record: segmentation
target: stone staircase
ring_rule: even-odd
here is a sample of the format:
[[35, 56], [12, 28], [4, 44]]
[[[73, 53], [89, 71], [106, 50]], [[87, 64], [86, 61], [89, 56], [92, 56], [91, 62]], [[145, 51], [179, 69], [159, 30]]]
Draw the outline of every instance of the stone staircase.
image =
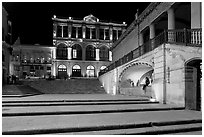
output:
[[106, 93], [99, 80], [97, 79], [86, 79], [72, 78], [74, 79], [61, 80], [57, 80], [49, 81], [40, 79], [36, 81], [24, 81], [23, 83], [24, 85], [28, 85], [33, 88], [45, 94], [106, 94]]
[[188, 134], [202, 134], [202, 116], [201, 112], [195, 111], [190, 111], [186, 110], [182, 107], [178, 107], [167, 105], [163, 105], [158, 102], [151, 102], [148, 98], [128, 99], [127, 97], [123, 99], [107, 99], [103, 98], [99, 99], [87, 99], [79, 100], [75, 99], [63, 100], [10, 100], [2, 102], [2, 135], [19, 135], [44, 134], [67, 135], [149, 135], [172, 134], [178, 133], [183, 135]]

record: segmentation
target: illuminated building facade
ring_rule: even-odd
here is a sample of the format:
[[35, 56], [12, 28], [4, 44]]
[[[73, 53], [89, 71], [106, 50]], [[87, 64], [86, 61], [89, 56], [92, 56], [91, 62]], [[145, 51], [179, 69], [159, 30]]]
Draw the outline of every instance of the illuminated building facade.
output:
[[112, 53], [110, 49], [114, 41], [118, 39], [126, 29], [124, 28], [127, 26], [124, 22], [120, 24], [114, 23], [108, 23], [101, 21], [97, 18], [92, 15], [87, 16], [82, 19], [84, 20], [73, 19], [71, 16], [67, 19], [63, 18], [59, 18], [54, 15], [53, 20], [53, 46], [31, 45], [25, 45], [17, 44], [14, 46], [13, 59], [12, 57], [13, 67], [13, 71], [12, 73], [21, 77], [24, 78], [28, 75], [39, 77], [44, 77], [47, 75], [52, 75], [57, 78], [80, 77], [98, 77], [99, 71], [105, 68], [109, 65], [112, 60]]

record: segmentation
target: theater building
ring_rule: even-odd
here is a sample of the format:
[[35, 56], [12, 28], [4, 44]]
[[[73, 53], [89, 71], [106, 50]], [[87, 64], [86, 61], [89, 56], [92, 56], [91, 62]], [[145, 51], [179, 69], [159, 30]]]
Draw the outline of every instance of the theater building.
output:
[[40, 77], [44, 77], [47, 75], [52, 75], [57, 78], [80, 77], [98, 77], [99, 71], [105, 68], [109, 65], [112, 60], [112, 54], [111, 50], [112, 45], [122, 34], [126, 30], [126, 26], [125, 22], [121, 23], [112, 23], [101, 21], [97, 18], [92, 15], [87, 16], [82, 19], [76, 19], [71, 17], [67, 18], [59, 18], [54, 15], [53, 19], [53, 45], [41, 45], [37, 44], [33, 45], [23, 45], [18, 42], [14, 45], [14, 48], [12, 62], [12, 73], [22, 78], [26, 78], [26, 76]]

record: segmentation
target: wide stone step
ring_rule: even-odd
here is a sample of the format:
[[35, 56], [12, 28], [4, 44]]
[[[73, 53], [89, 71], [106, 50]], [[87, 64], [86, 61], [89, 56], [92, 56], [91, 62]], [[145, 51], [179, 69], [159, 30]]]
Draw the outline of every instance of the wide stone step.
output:
[[121, 128], [122, 129], [106, 130], [97, 131], [79, 132], [75, 132], [61, 133], [58, 134], [62, 135], [151, 135], [168, 134], [178, 133], [183, 134], [181, 133], [185, 134], [185, 132], [200, 131], [202, 130], [202, 123], [195, 123], [191, 124], [187, 124], [177, 125], [172, 125], [154, 126], [141, 127], [135, 128], [129, 128], [125, 129]]
[[135, 99], [91, 99], [81, 100], [83, 99], [77, 100], [79, 99], [71, 100], [73, 99], [65, 100], [14, 100], [6, 101], [2, 101], [2, 103], [42, 103], [53, 102], [51, 103], [58, 102], [108, 102], [106, 101], [111, 102], [126, 101], [149, 101], [149, 99], [147, 98], [139, 98]]
[[96, 102], [62, 102], [64, 103], [60, 102], [47, 102], [43, 103], [45, 102], [28, 103], [4, 103], [3, 102], [2, 107], [20, 107], [24, 106], [22, 107], [29, 106], [66, 106], [81, 105], [111, 105], [126, 104], [151, 104], [160, 103], [157, 101], [153, 101], [155, 102], [149, 101], [115, 101], [117, 102], [109, 101], [105, 101], [103, 102], [100, 101]]
[[76, 107], [72, 107], [66, 106], [66, 108], [61, 106], [57, 108], [53, 109], [54, 108], [42, 107], [38, 108], [34, 107], [29, 107], [31, 108], [26, 107], [16, 108], [12, 108], [11, 110], [8, 108], [3, 108], [3, 111], [2, 116], [4, 117], [8, 117], [27, 116], [31, 116], [50, 115], [67, 115], [86, 114], [92, 114], [111, 113], [119, 113], [136, 112], [140, 112], [157, 111], [161, 111], [178, 110], [182, 110], [185, 108], [181, 107], [174, 107], [166, 106], [158, 104], [155, 104], [155, 106], [150, 105], [148, 106], [143, 105], [145, 104], [140, 104], [136, 105], [132, 104], [134, 105], [129, 106], [131, 105], [113, 106], [114, 105], [107, 107], [109, 106], [96, 106], [98, 105], [92, 106], [85, 106], [82, 108]]
[[91, 127], [82, 127], [60, 128], [40, 129], [27, 130], [9, 131], [5, 131], [1, 134], [6, 135], [13, 135], [34, 134], [53, 134], [82, 135], [114, 135], [118, 134], [127, 135], [150, 135], [167, 134], [185, 132], [197, 131], [201, 131], [202, 129], [202, 120], [196, 119], [198, 120], [190, 120], [170, 121], [154, 122], [135, 124], [128, 124], [110, 125], [106, 125]]

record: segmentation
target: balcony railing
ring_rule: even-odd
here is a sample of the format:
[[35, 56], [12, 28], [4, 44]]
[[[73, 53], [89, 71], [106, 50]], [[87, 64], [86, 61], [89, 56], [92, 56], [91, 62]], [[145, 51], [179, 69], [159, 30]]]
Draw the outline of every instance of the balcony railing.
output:
[[202, 45], [202, 29], [183, 29], [181, 30], [168, 30], [161, 33], [159, 35], [152, 39], [142, 45], [138, 47], [132, 51], [125, 55], [121, 58], [111, 64], [105, 69], [100, 71], [99, 74], [100, 75], [112, 70], [115, 68], [120, 66], [128, 62], [145, 54], [153, 50], [162, 44], [166, 43], [183, 45], [188, 46], [197, 46], [201, 47]]

